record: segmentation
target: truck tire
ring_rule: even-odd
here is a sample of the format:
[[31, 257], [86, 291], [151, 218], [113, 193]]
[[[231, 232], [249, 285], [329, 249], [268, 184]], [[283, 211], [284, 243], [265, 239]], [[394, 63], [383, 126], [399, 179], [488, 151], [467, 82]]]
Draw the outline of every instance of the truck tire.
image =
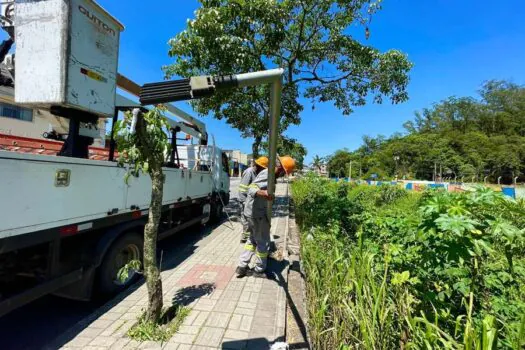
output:
[[213, 203], [211, 207], [210, 220], [211, 223], [219, 223], [223, 217], [224, 215], [224, 208], [220, 200], [218, 200]]
[[129, 232], [114, 241], [106, 253], [99, 268], [98, 275], [98, 286], [99, 292], [103, 295], [113, 295], [123, 290], [133, 284], [139, 277], [139, 273], [135, 271], [130, 271], [128, 277], [124, 282], [118, 279], [118, 271], [129, 262], [133, 260], [143, 261], [143, 236], [135, 232]]

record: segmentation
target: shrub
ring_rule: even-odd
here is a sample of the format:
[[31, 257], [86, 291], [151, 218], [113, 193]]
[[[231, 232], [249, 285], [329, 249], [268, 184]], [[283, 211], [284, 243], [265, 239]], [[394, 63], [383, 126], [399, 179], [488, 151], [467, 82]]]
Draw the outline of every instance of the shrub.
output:
[[311, 333], [315, 348], [325, 349], [363, 348], [386, 349], [402, 347], [427, 348], [521, 348], [525, 342], [525, 204], [482, 188], [466, 193], [450, 193], [442, 191], [426, 191], [420, 194], [392, 186], [351, 186], [339, 184], [315, 177], [310, 177], [294, 182], [292, 191], [304, 234], [302, 251], [307, 281]]
[[327, 226], [330, 221], [340, 222], [346, 214], [348, 202], [347, 195], [348, 185], [341, 182], [337, 183], [325, 178], [320, 177], [312, 174], [295, 182], [292, 188], [292, 194], [293, 200], [296, 206], [296, 217], [300, 226], [305, 227], [322, 226]]

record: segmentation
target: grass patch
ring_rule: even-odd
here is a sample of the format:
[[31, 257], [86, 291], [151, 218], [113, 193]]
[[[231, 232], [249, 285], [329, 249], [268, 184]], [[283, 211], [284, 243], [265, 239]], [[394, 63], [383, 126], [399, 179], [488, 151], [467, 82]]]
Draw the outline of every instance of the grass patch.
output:
[[126, 333], [131, 339], [142, 342], [145, 341], [156, 341], [165, 342], [168, 340], [177, 332], [184, 320], [190, 313], [191, 309], [187, 307], [179, 305], [174, 305], [164, 310], [158, 323], [145, 320], [145, 314], [143, 314], [139, 317], [138, 322]]

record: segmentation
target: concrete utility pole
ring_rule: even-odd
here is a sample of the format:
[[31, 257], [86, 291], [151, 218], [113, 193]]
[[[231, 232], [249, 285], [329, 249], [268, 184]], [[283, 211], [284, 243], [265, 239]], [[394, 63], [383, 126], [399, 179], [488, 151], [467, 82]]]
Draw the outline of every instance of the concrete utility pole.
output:
[[350, 161], [349, 166], [349, 183], [352, 179], [352, 161]]

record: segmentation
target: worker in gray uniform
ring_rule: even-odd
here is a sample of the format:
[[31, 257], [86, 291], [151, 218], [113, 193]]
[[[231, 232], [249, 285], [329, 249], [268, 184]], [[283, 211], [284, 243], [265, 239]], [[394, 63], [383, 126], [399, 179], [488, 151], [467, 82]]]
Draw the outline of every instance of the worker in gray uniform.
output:
[[238, 196], [240, 204], [240, 217], [243, 230], [241, 237], [241, 243], [245, 243], [249, 236], [249, 228], [248, 223], [244, 214], [244, 204], [246, 200], [249, 187], [255, 179], [260, 172], [268, 167], [269, 158], [262, 156], [264, 157], [260, 157], [254, 161], [254, 165], [248, 168], [243, 172], [241, 180], [239, 187], [239, 192]]
[[[244, 214], [248, 224], [249, 237], [245, 245], [243, 253], [241, 254], [239, 264], [236, 270], [237, 277], [242, 277], [247, 275], [251, 275], [257, 277], [265, 277], [265, 271], [267, 263], [270, 240], [270, 222], [266, 211], [268, 201], [273, 201], [274, 197], [268, 193], [268, 173], [269, 169], [263, 169], [257, 176], [251, 185], [248, 186], [247, 198], [244, 207]], [[277, 166], [274, 170], [277, 178], [292, 173], [295, 168], [295, 162], [291, 157], [286, 156], [278, 158]], [[249, 263], [255, 254], [255, 264], [253, 270], [249, 270]]]

